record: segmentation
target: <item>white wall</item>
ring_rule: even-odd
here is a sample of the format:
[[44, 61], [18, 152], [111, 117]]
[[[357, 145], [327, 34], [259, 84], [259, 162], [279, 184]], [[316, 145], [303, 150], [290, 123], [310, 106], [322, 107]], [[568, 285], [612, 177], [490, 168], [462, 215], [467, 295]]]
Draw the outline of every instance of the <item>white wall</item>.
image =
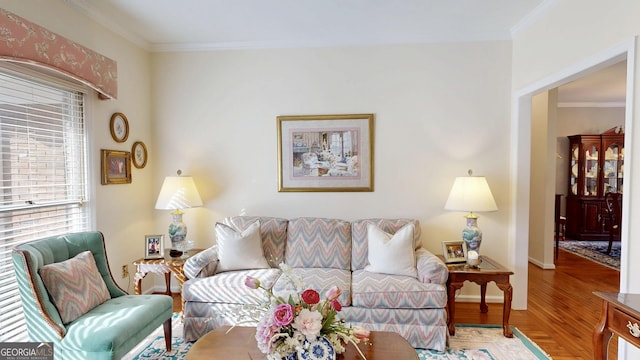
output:
[[[564, 73], [569, 69], [578, 68], [604, 53], [608, 52], [636, 36], [640, 30], [640, 24], [637, 20], [637, 16], [640, 12], [640, 2], [633, 0], [620, 0], [603, 2], [596, 0], [558, 0], [542, 19], [525, 30], [516, 34], [513, 44], [513, 85], [516, 93], [548, 78]], [[640, 193], [632, 190], [640, 185], [640, 176], [633, 176], [640, 165], [640, 148], [633, 146], [629, 139], [640, 139], [640, 127], [632, 125], [632, 120], [625, 124], [626, 134], [625, 147], [625, 206], [629, 207], [623, 220], [623, 254], [621, 272], [621, 290], [631, 292], [640, 292], [640, 281], [630, 275], [640, 272], [640, 263], [628, 261], [640, 255], [640, 244], [628, 240], [628, 234], [632, 234], [640, 224], [629, 221], [640, 209]], [[636, 92], [631, 95], [629, 102], [632, 106], [627, 108], [630, 120], [637, 118], [637, 110], [640, 103]], [[521, 260], [522, 243], [523, 239], [519, 238], [514, 257]], [[621, 351], [621, 357], [638, 358], [637, 351], [630, 350], [628, 355]], [[638, 69], [637, 56], [630, 59], [632, 68]], [[637, 87], [637, 80], [633, 79], [630, 89]], [[516, 122], [521, 121], [523, 116], [517, 116]], [[637, 39], [633, 43], [637, 48]]]
[[[1, 7], [117, 61], [118, 71], [118, 99], [103, 101], [94, 96], [91, 107], [87, 109], [87, 123], [92, 133], [90, 137], [90, 169], [95, 190], [88, 203], [96, 208], [95, 229], [104, 232], [110, 266], [116, 280], [123, 288], [133, 292], [133, 287], [129, 280], [120, 278], [121, 265], [130, 264], [144, 254], [144, 235], [156, 233], [152, 219], [154, 213], [155, 195], [150, 184], [156, 179], [153, 170], [158, 159], [151, 157], [146, 168], [139, 170], [132, 167], [132, 184], [122, 185], [100, 185], [100, 149], [130, 151], [132, 144], [137, 140], [143, 140], [151, 150], [156, 146], [151, 135], [149, 57], [148, 53], [79, 15], [62, 1], [22, 1], [0, 0]], [[128, 140], [124, 143], [117, 143], [110, 137], [109, 126], [110, 115], [115, 112], [123, 112], [128, 118], [130, 129]], [[129, 270], [132, 278], [134, 271], [133, 266], [129, 265]]]
[[[155, 154], [160, 160], [158, 174], [169, 175], [178, 168], [195, 177], [205, 202], [205, 209], [189, 209], [185, 219], [199, 246], [213, 245], [212, 225], [226, 216], [244, 213], [285, 217], [318, 216], [351, 219], [370, 217], [412, 217], [421, 220], [425, 247], [436, 253], [441, 253], [441, 241], [458, 239], [465, 222], [464, 213], [446, 212], [443, 207], [455, 177], [465, 175], [470, 167], [478, 175], [486, 175], [500, 211], [480, 215], [479, 225], [484, 231], [483, 252], [505, 263], [509, 205], [508, 170], [510, 73], [510, 42], [489, 42], [427, 45], [283, 50], [258, 50], [155, 54], [153, 58], [153, 93]], [[375, 113], [375, 191], [362, 193], [281, 193], [277, 192], [276, 115], [341, 114], [346, 113]], [[156, 214], [157, 229], [167, 223], [167, 214]]]

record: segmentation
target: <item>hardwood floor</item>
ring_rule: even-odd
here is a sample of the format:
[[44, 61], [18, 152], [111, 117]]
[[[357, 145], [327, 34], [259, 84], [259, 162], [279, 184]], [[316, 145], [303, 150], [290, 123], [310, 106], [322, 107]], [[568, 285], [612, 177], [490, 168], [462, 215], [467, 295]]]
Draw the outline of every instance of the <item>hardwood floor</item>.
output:
[[[554, 270], [543, 270], [529, 263], [528, 307], [526, 311], [511, 310], [510, 324], [517, 327], [524, 334], [537, 344], [555, 360], [572, 359], [593, 359], [592, 334], [601, 313], [601, 301], [591, 293], [595, 291], [617, 292], [619, 288], [619, 272], [567, 252], [561, 250]], [[489, 303], [489, 313], [479, 313], [479, 303], [456, 303], [456, 323], [502, 324], [502, 304]], [[614, 335], [609, 346], [609, 359], [617, 359], [617, 339]]]
[[[619, 287], [619, 272], [564, 251], [560, 251], [555, 270], [543, 270], [529, 263], [528, 310], [524, 311], [511, 310], [510, 324], [516, 327], [539, 346], [555, 360], [583, 360], [593, 359], [592, 350], [592, 334], [600, 315], [601, 303], [591, 292], [596, 291], [618, 292]], [[478, 303], [469, 303], [457, 302], [456, 307], [456, 324], [502, 324], [502, 304], [489, 303], [489, 313], [481, 314]], [[609, 359], [617, 359], [617, 337], [614, 336], [609, 346]], [[179, 294], [174, 294], [174, 311], [181, 311], [181, 300]]]

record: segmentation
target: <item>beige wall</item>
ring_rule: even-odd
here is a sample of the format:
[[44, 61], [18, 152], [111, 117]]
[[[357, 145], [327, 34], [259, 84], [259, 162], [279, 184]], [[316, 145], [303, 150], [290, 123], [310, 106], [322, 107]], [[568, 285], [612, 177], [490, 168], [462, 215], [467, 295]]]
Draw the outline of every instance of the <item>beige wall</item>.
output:
[[[90, 131], [90, 161], [91, 181], [95, 188], [89, 200], [89, 205], [95, 207], [95, 217], [94, 228], [104, 233], [110, 265], [117, 282], [125, 289], [133, 291], [133, 287], [127, 280], [120, 277], [120, 268], [143, 255], [144, 235], [157, 233], [153, 222], [155, 198], [152, 183], [157, 181], [153, 173], [155, 164], [159, 160], [154, 157], [155, 142], [151, 135], [151, 119], [149, 61], [149, 54], [137, 47], [81, 16], [62, 1], [23, 1], [1, 0], [0, 6], [14, 13], [49, 29], [117, 61], [119, 86], [117, 100], [101, 101], [95, 95], [92, 100], [92, 105], [87, 110], [87, 124]], [[100, 185], [100, 149], [130, 151], [132, 145], [135, 140], [143, 140], [152, 153], [147, 167], [143, 169], [132, 169], [133, 183], [126, 185]], [[109, 126], [110, 115], [115, 112], [123, 112], [128, 118], [130, 129], [128, 140], [124, 143], [117, 143], [110, 137]], [[134, 270], [130, 264], [129, 269], [132, 275]]]
[[530, 261], [543, 268], [554, 268], [554, 254], [553, 243], [549, 240], [554, 238], [554, 218], [555, 186], [549, 186], [555, 183], [556, 136], [557, 104], [557, 89], [535, 95], [532, 100], [531, 153], [531, 168], [536, 170], [531, 172], [531, 184], [529, 205], [529, 233], [528, 256]]

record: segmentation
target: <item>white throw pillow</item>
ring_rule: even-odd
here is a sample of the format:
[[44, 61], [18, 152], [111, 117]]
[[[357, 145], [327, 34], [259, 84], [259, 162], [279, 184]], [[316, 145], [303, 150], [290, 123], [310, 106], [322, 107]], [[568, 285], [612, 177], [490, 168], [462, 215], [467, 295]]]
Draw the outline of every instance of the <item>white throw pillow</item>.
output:
[[397, 275], [403, 275], [417, 278], [417, 274], [415, 254], [413, 246], [414, 228], [414, 224], [408, 224], [404, 226], [392, 235], [385, 232], [372, 224], [368, 224], [367, 228], [368, 248], [368, 257], [369, 265], [365, 266], [365, 270], [370, 272]]
[[270, 267], [264, 256], [262, 248], [262, 242], [260, 234], [260, 224], [258, 220], [241, 233], [229, 226], [216, 222], [215, 229], [219, 261], [218, 270], [223, 271], [264, 268]]

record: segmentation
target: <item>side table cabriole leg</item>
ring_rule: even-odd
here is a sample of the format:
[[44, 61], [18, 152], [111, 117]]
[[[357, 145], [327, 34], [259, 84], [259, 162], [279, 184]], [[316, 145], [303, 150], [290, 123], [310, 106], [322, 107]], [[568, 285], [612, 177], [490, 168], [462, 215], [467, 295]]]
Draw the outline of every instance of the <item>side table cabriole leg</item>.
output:
[[507, 283], [497, 283], [498, 288], [502, 290], [504, 294], [503, 311], [503, 333], [505, 337], [512, 338], [513, 334], [511, 329], [509, 325], [509, 320], [512, 302], [512, 288], [511, 284], [507, 280]]
[[449, 279], [448, 289], [447, 296], [448, 294], [447, 313], [447, 323], [450, 336], [455, 336], [455, 294], [458, 289], [462, 288], [464, 282], [454, 282]]
[[480, 309], [481, 313], [487, 313], [489, 309], [487, 304], [486, 303], [487, 282], [483, 282], [481, 283], [480, 284], [481, 292], [481, 296]]
[[136, 272], [134, 278], [134, 294], [136, 295], [140, 295], [141, 293], [141, 282], [142, 280], [146, 275], [148, 273], [144, 272]]
[[594, 360], [603, 360], [607, 359], [608, 355], [608, 345], [613, 333], [607, 326], [608, 312], [609, 307], [606, 301], [603, 301], [601, 316], [599, 320], [598, 324], [593, 334], [592, 343], [593, 341], [594, 355]]

